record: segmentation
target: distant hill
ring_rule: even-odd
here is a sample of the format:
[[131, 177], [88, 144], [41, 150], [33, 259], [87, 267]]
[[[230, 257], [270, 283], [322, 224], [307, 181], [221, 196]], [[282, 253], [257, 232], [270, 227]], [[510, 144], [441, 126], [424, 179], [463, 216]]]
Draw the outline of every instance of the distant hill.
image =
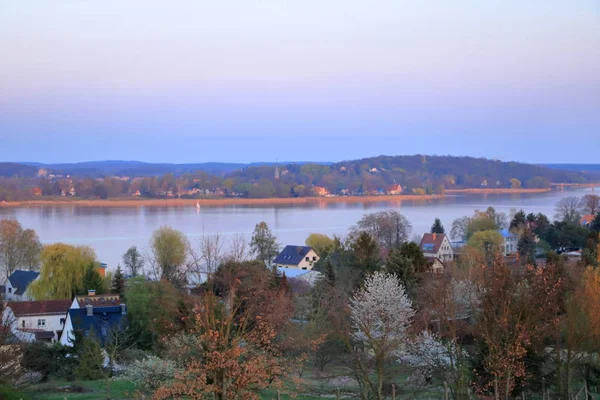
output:
[[544, 166], [549, 168], [563, 170], [581, 172], [600, 172], [600, 164], [541, 164]]
[[34, 166], [17, 163], [0, 162], [0, 177], [8, 177], [6, 178], [15, 177], [28, 178], [37, 176], [38, 169]]
[[[277, 163], [259, 162], [246, 164], [242, 163], [209, 162], [201, 163], [188, 163], [182, 164], [160, 163], [150, 163], [135, 161], [109, 160], [105, 161], [94, 161], [74, 163], [47, 164], [31, 162], [21, 164], [47, 169], [50, 173], [80, 177], [91, 177], [118, 176], [141, 177], [159, 176], [171, 173], [175, 175], [180, 175], [200, 171], [204, 171], [210, 174], [221, 176], [244, 168], [270, 165], [274, 166]], [[295, 164], [303, 164], [309, 162], [295, 162]]]

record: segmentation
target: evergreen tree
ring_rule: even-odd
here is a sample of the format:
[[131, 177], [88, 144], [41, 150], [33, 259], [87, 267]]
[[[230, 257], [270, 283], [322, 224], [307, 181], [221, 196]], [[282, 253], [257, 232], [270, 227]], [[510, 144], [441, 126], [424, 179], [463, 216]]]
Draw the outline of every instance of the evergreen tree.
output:
[[417, 279], [414, 263], [412, 259], [402, 254], [402, 252], [398, 249], [394, 249], [389, 256], [385, 268], [387, 273], [394, 275], [405, 288], [407, 293], [411, 293], [415, 286]]
[[446, 233], [445, 232], [445, 230], [439, 218], [436, 218], [431, 228], [431, 233], [442, 234]]
[[80, 347], [77, 352], [78, 363], [74, 371], [76, 377], [80, 380], [94, 380], [103, 379], [105, 376], [105, 372], [103, 367], [104, 363], [104, 355], [100, 344], [92, 330], [88, 336], [81, 338]]
[[89, 290], [95, 290], [97, 294], [103, 294], [107, 291], [102, 277], [97, 270], [95, 263], [91, 263], [87, 265], [83, 278], [83, 286], [79, 294], [87, 294]]
[[412, 260], [414, 267], [415, 273], [420, 273], [428, 271], [430, 267], [430, 265], [419, 246], [413, 242], [406, 242], [401, 245], [400, 250], [401, 255], [408, 259]]
[[334, 265], [330, 259], [327, 259], [327, 260], [324, 267], [322, 277], [323, 275], [323, 280], [331, 287], [335, 286], [336, 280]]
[[250, 248], [251, 253], [259, 260], [263, 261], [266, 265], [270, 265], [279, 252], [279, 245], [275, 236], [264, 221], [256, 225], [251, 239]]
[[112, 293], [119, 294], [122, 298], [125, 290], [125, 281], [123, 273], [120, 265], [118, 265], [117, 269], [113, 278], [112, 285]]
[[509, 229], [512, 231], [513, 230], [518, 230], [520, 229], [527, 224], [527, 217], [524, 211], [520, 209], [520, 211], [516, 213], [510, 223]]
[[590, 229], [595, 232], [600, 232], [600, 212], [598, 213], [597, 213], [594, 219], [590, 225]]
[[528, 228], [521, 236], [518, 242], [517, 248], [522, 262], [529, 264], [535, 264], [535, 255], [537, 247], [534, 234]]

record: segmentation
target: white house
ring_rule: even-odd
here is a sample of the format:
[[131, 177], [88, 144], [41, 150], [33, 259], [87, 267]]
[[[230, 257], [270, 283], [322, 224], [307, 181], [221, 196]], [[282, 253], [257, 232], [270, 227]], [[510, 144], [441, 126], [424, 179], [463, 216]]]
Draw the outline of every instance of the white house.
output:
[[423, 252], [424, 256], [428, 258], [437, 259], [443, 263], [454, 260], [454, 251], [446, 234], [426, 233], [421, 240], [420, 247]]
[[5, 288], [5, 294], [4, 298], [8, 301], [26, 301], [33, 300], [27, 291], [28, 286], [40, 276], [39, 272], [20, 270], [16, 270], [11, 274], [6, 283]]
[[50, 300], [46, 301], [28, 301], [8, 302], [3, 312], [3, 326], [10, 326], [11, 332], [19, 339], [24, 342], [32, 342], [36, 340], [48, 341], [53, 342], [58, 340], [65, 325], [67, 314], [71, 301], [69, 300]]
[[300, 246], [288, 245], [283, 250], [274, 260], [273, 264], [280, 268], [294, 268], [304, 270], [311, 270], [320, 258], [316, 252], [310, 246]]
[[503, 247], [503, 252], [504, 256], [507, 256], [516, 253], [518, 249], [518, 235], [515, 234], [507, 230], [500, 230], [499, 232], [502, 236], [504, 240]]

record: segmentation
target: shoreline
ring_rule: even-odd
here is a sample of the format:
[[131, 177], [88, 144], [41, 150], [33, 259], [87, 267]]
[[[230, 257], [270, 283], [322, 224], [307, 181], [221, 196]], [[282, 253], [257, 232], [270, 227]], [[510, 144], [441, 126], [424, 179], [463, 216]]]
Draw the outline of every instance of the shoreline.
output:
[[[382, 195], [380, 196], [343, 196], [321, 197], [285, 198], [269, 198], [265, 199], [237, 198], [195, 199], [150, 199], [128, 198], [97, 200], [82, 200], [78, 199], [70, 200], [64, 199], [42, 200], [34, 200], [0, 203], [0, 207], [11, 208], [16, 208], [42, 206], [67, 206], [90, 207], [167, 207], [183, 206], [188, 207], [196, 206], [197, 202], [201, 206], [229, 206], [242, 205], [247, 206], [258, 205], [291, 205], [314, 204], [345, 203], [365, 203], [388, 202], [417, 201], [425, 201], [445, 198], [447, 195]], [[448, 189], [445, 194], [537, 194], [549, 192], [553, 189]]]

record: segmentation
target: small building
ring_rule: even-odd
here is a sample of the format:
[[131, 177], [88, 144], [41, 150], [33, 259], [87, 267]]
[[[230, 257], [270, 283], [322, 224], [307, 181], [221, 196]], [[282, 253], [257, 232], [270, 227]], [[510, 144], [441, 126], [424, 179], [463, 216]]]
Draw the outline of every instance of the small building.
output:
[[594, 220], [595, 218], [596, 217], [592, 214], [585, 214], [587, 215], [583, 215], [580, 221], [581, 226], [586, 227], [590, 226]]
[[3, 326], [9, 326], [13, 334], [22, 342], [45, 341], [54, 342], [58, 340], [65, 325], [67, 312], [71, 303], [71, 300], [49, 300], [45, 301], [28, 301], [8, 302], [3, 312]]
[[95, 296], [91, 290], [88, 296], [79, 296], [74, 299], [71, 307], [67, 313], [65, 325], [60, 338], [60, 344], [65, 345], [72, 346], [75, 338], [75, 331], [81, 332], [84, 336], [88, 336], [93, 333], [100, 341], [103, 344], [112, 329], [123, 329], [126, 322], [126, 305], [121, 302], [119, 296]]
[[439, 274], [443, 273], [445, 266], [443, 262], [438, 258], [432, 257], [428, 257], [426, 258], [431, 267], [431, 272], [438, 274]]
[[300, 246], [288, 245], [283, 250], [275, 259], [273, 262], [278, 268], [294, 268], [304, 270], [311, 270], [320, 258], [316, 252], [310, 246]]
[[500, 230], [499, 232], [502, 236], [504, 240], [503, 247], [503, 255], [506, 256], [516, 253], [518, 249], [518, 235], [515, 234], [506, 229], [504, 230]]
[[454, 260], [454, 251], [446, 234], [426, 233], [421, 240], [420, 247], [425, 257], [428, 258], [437, 259], [443, 263]]
[[27, 290], [30, 284], [38, 278], [40, 274], [34, 271], [16, 270], [11, 274], [6, 283], [4, 300], [11, 301], [24, 301], [33, 300], [33, 298], [29, 295]]
[[393, 184], [393, 185], [388, 186], [387, 190], [387, 194], [390, 195], [398, 195], [402, 194], [403, 189], [401, 185], [397, 184]]
[[97, 263], [96, 268], [96, 269], [101, 276], [104, 277], [106, 276], [107, 264], [105, 263]]

